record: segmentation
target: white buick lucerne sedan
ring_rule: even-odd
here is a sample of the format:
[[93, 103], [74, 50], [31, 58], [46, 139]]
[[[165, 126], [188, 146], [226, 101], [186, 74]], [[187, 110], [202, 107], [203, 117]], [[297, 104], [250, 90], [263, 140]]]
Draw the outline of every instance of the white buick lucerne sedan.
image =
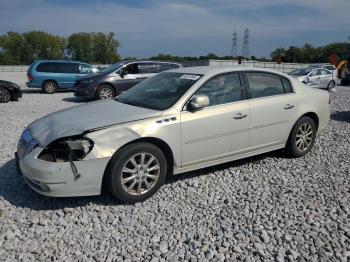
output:
[[156, 192], [164, 182], [167, 175], [177, 174], [243, 158], [282, 148], [292, 157], [301, 157], [311, 150], [317, 134], [327, 126], [330, 118], [330, 99], [327, 91], [312, 89], [285, 74], [269, 70], [249, 68], [215, 67], [194, 67], [175, 69], [161, 73], [135, 86], [125, 93], [113, 99], [85, 104], [53, 113], [33, 122], [24, 130], [19, 142], [16, 155], [17, 167], [30, 187], [41, 194], [54, 197], [73, 196], [98, 195], [106, 188], [118, 199], [131, 203], [145, 200]]

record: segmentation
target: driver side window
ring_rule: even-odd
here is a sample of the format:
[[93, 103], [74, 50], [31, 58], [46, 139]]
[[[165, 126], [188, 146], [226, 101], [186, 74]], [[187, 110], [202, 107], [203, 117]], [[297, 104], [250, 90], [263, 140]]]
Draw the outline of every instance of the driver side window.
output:
[[209, 106], [219, 105], [238, 101], [242, 100], [242, 92], [239, 74], [235, 73], [233, 74], [228, 74], [214, 77], [207, 82], [198, 90], [197, 95], [206, 95], [209, 99]]
[[133, 63], [128, 65], [124, 68], [126, 74], [139, 74], [139, 68], [137, 63]]
[[319, 69], [314, 70], [313, 73], [312, 71], [310, 75], [311, 77], [314, 76], [321, 75], [321, 73]]

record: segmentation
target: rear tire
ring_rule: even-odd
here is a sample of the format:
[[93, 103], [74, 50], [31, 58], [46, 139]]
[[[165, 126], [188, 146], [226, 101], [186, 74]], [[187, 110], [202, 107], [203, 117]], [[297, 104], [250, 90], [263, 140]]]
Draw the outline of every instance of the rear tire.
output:
[[128, 203], [134, 203], [143, 201], [152, 196], [165, 182], [167, 171], [167, 161], [162, 151], [156, 146], [152, 144], [143, 142], [128, 145], [123, 148], [112, 157], [105, 182], [106, 182], [110, 192], [117, 198], [122, 201]]
[[0, 103], [6, 103], [10, 101], [11, 99], [11, 95], [9, 91], [5, 88], [4, 87], [0, 87]]
[[110, 86], [105, 84], [101, 84], [97, 89], [96, 98], [100, 100], [109, 99], [115, 97], [115, 90]]
[[310, 151], [314, 144], [316, 136], [317, 129], [314, 120], [307, 116], [303, 116], [296, 122], [291, 132], [287, 143], [286, 150], [289, 156], [297, 158], [306, 155]]
[[45, 81], [43, 84], [42, 89], [44, 93], [48, 94], [52, 94], [56, 92], [57, 88], [57, 84], [53, 81]]
[[328, 84], [327, 89], [329, 90], [333, 90], [331, 89], [335, 88], [336, 84], [334, 80], [331, 80]]

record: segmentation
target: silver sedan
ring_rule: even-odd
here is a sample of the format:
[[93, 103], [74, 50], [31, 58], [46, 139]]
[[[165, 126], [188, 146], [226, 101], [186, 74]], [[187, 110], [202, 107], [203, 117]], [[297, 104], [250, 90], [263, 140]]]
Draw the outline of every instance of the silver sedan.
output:
[[289, 75], [293, 76], [301, 82], [305, 84], [310, 87], [317, 88], [321, 88], [330, 90], [335, 87], [338, 81], [338, 79], [336, 75], [331, 71], [323, 68], [307, 68], [305, 69], [296, 69], [290, 72]]
[[309, 88], [292, 77], [275, 71], [251, 68], [209, 67], [177, 68], [161, 73], [135, 86], [125, 93], [114, 99], [95, 102], [56, 112], [34, 122], [25, 129], [20, 139], [16, 156], [19, 170], [31, 188], [41, 194], [54, 197], [96, 195], [107, 189], [120, 200], [131, 203], [145, 200], [156, 192], [165, 181], [166, 176], [190, 171], [283, 148], [292, 157], [302, 157], [311, 150], [317, 135], [327, 126], [330, 116], [330, 100], [328, 92]]

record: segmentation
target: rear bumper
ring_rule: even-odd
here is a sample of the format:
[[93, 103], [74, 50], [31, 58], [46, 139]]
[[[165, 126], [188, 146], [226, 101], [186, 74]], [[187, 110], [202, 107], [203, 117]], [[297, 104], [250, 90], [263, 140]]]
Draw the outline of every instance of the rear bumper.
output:
[[29, 88], [42, 88], [42, 84], [41, 83], [33, 82], [26, 82], [26, 86]]

